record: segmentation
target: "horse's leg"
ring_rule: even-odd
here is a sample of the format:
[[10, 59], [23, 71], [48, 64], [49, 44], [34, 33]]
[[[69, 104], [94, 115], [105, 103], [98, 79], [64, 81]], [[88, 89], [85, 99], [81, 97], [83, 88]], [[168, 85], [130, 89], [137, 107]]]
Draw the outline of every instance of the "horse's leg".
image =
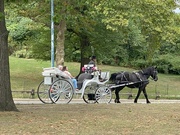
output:
[[137, 103], [137, 101], [140, 95], [142, 90], [141, 91], [141, 87], [140, 89], [139, 87], [137, 95], [134, 101], [134, 103]]
[[115, 103], [120, 103], [120, 99], [119, 101], [120, 98], [119, 95], [119, 91], [120, 91], [117, 87], [115, 90], [116, 99], [115, 97]]
[[115, 103], [121, 103], [120, 100], [119, 92], [124, 88], [124, 86], [122, 87], [117, 87], [115, 90], [116, 99], [115, 97]]
[[144, 88], [143, 91], [144, 97], [145, 95], [146, 101], [147, 103], [151, 103], [148, 99], [148, 94], [147, 96], [146, 88]]

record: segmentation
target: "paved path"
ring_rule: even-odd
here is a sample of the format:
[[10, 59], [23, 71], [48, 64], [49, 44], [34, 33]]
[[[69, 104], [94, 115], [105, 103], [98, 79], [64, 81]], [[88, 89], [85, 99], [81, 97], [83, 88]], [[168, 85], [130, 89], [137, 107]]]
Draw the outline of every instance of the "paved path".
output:
[[[44, 104], [38, 99], [27, 99], [29, 98], [20, 99], [14, 98], [15, 105], [16, 104]], [[152, 104], [161, 103], [180, 103], [180, 100], [176, 100], [160, 99], [156, 100], [154, 99], [149, 99]], [[69, 104], [81, 103], [86, 104], [83, 99], [72, 99], [72, 100]], [[129, 103], [133, 103], [133, 99], [121, 99], [121, 103], [123, 104], [127, 103], [125, 104]], [[145, 99], [140, 99], [139, 98], [138, 103], [146, 103]], [[112, 100], [111, 103], [114, 104], [114, 100]]]

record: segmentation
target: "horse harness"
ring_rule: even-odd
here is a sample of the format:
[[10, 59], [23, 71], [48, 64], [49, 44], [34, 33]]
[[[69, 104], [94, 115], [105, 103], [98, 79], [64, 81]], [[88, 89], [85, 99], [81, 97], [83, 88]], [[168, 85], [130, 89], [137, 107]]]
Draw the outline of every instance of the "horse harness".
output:
[[[123, 81], [123, 77], [126, 81], [128, 81], [127, 76], [126, 78], [125, 72], [121, 72], [122, 76], [120, 81]], [[134, 71], [135, 72], [133, 72], [140, 81], [143, 81], [139, 73]], [[143, 71], [142, 70], [142, 72], [143, 72]]]
[[[140, 81], [142, 81], [142, 80], [139, 73], [134, 71], [135, 72], [133, 72]], [[143, 72], [142, 70], [141, 72]]]

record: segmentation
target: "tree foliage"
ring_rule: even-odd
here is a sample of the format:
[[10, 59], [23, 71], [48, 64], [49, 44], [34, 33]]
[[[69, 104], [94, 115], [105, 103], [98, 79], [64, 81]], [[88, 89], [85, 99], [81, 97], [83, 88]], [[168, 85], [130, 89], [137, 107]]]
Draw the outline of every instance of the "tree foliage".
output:
[[[61, 0], [63, 1], [54, 0], [55, 14], [54, 18], [55, 26], [55, 34], [57, 38], [55, 43], [56, 47], [56, 58], [63, 57], [65, 51], [65, 59], [71, 61], [80, 61], [83, 66], [83, 59], [88, 58], [92, 55], [97, 55], [99, 63], [133, 66], [139, 61], [143, 61], [147, 64], [152, 64], [154, 58], [156, 58], [162, 54], [170, 53], [179, 55], [179, 37], [180, 31], [179, 22], [180, 16], [172, 11], [176, 6], [173, 0], [162, 1], [156, 0], [115, 0], [107, 1], [109, 0], [96, 0], [98, 1], [90, 0]], [[33, 51], [33, 55], [35, 58], [46, 59], [50, 59], [50, 1], [46, 0], [33, 0], [22, 6], [18, 7], [20, 15], [30, 18], [35, 24], [31, 30], [35, 30], [34, 37], [32, 36], [27, 40]], [[43, 51], [39, 50], [43, 47]], [[63, 55], [57, 55], [62, 53]], [[166, 48], [171, 48], [170, 50]]]
[[[179, 30], [174, 31], [172, 28], [177, 18], [175, 16], [177, 15], [172, 12], [172, 9], [176, 7], [175, 6], [174, 2], [171, 0], [164, 1], [150, 0], [132, 0], [130, 1], [126, 0], [122, 0], [118, 2], [112, 0], [111, 2], [105, 1], [101, 1], [101, 2], [96, 8], [106, 17], [101, 21], [106, 24], [107, 29], [110, 29], [114, 31], [124, 31], [124, 36], [130, 38], [125, 41], [127, 42], [133, 40], [138, 43], [138, 40], [136, 40], [132, 39], [129, 35], [129, 33], [133, 34], [134, 31], [127, 31], [130, 30], [133, 26], [134, 25], [137, 29], [139, 34], [142, 34], [146, 42], [145, 46], [147, 46], [147, 51], [146, 51], [148, 59], [152, 59], [154, 53], [162, 44], [160, 43], [164, 40], [166, 40], [166, 42], [175, 42], [174, 37], [174, 32], [179, 32]], [[137, 37], [132, 36], [135, 38]], [[133, 45], [132, 42], [131, 45]]]

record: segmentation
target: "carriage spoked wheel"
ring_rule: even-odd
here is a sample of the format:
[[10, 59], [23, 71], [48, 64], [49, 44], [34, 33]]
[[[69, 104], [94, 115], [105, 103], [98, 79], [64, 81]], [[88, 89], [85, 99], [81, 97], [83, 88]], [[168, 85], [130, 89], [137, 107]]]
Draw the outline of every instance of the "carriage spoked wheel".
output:
[[105, 86], [102, 86], [98, 88], [95, 93], [95, 98], [98, 104], [99, 103], [110, 103], [112, 98], [112, 96], [111, 89], [109, 87]]
[[49, 90], [51, 85], [44, 84], [44, 81], [42, 81], [39, 85], [37, 89], [37, 94], [40, 101], [46, 104], [52, 104], [53, 103], [49, 97]]
[[87, 84], [87, 85], [84, 90], [83, 100], [87, 103], [89, 104], [93, 104], [96, 103], [95, 92], [98, 88], [99, 87], [97, 83], [91, 83]]
[[52, 102], [55, 103], [65, 104], [69, 103], [72, 99], [73, 98], [74, 90], [72, 84], [67, 80], [63, 79], [59, 79], [55, 81], [51, 86], [49, 92], [49, 96]]

